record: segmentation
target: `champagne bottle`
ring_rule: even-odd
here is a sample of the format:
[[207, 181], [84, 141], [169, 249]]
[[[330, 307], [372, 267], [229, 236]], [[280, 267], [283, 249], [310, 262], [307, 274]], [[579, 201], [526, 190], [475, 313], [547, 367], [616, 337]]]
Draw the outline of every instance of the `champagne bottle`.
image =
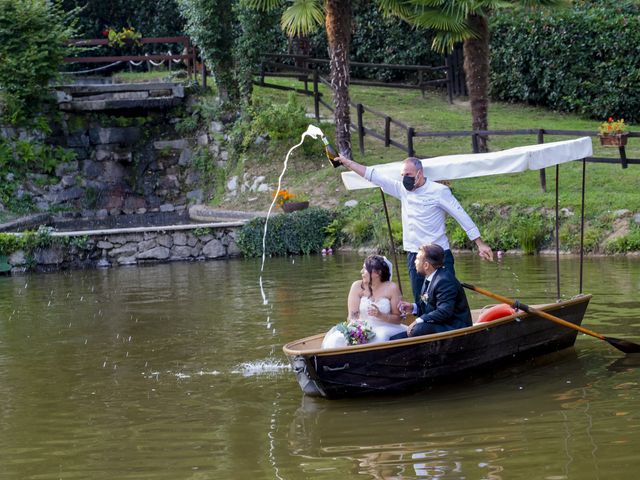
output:
[[325, 147], [325, 153], [328, 159], [335, 168], [339, 167], [342, 163], [334, 159], [339, 155], [334, 148], [325, 136], [322, 136], [322, 141]]

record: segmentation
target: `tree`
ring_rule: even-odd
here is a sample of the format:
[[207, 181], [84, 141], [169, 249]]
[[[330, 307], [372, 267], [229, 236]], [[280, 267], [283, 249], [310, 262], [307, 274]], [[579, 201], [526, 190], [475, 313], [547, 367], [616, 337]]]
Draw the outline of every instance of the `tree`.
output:
[[[432, 45], [433, 49], [442, 53], [450, 53], [457, 42], [463, 42], [464, 60], [464, 68], [471, 107], [472, 130], [488, 130], [489, 70], [490, 59], [488, 18], [493, 11], [504, 8], [557, 6], [566, 5], [568, 0], [381, 0], [381, 6], [387, 14], [397, 16], [418, 27], [430, 29], [436, 32]], [[487, 136], [479, 136], [479, 151], [487, 151]]]
[[[293, 0], [292, 4], [283, 12], [281, 20], [281, 27], [289, 36], [306, 35], [314, 31], [324, 23], [326, 29], [330, 61], [330, 78], [335, 109], [334, 114], [336, 129], [336, 141], [338, 148], [343, 155], [351, 157], [349, 78], [349, 51], [352, 19], [351, 0], [323, 0], [322, 6], [319, 0]], [[250, 7], [267, 11], [272, 10], [284, 4], [286, 0], [245, 0]]]
[[213, 73], [220, 98], [223, 104], [230, 106], [236, 104], [240, 97], [240, 91], [234, 75], [234, 61], [233, 57], [234, 37], [234, 23], [233, 0], [178, 0], [178, 4], [181, 14], [186, 20], [186, 31], [200, 49], [202, 57]]
[[223, 120], [230, 121], [246, 112], [251, 99], [253, 75], [258, 66], [260, 49], [274, 42], [271, 33], [274, 29], [274, 17], [260, 13], [248, 8], [236, 0], [177, 0], [181, 13], [186, 20], [186, 31], [200, 49], [203, 58], [209, 68], [213, 73], [221, 103]]
[[77, 13], [76, 9], [66, 14], [61, 8], [59, 3], [46, 0], [0, 0], [0, 95], [2, 99], [0, 106], [3, 119], [13, 124], [28, 124], [39, 111], [42, 104], [52, 94], [48, 82], [57, 77], [63, 58], [71, 51], [66, 42], [74, 35], [73, 18]]

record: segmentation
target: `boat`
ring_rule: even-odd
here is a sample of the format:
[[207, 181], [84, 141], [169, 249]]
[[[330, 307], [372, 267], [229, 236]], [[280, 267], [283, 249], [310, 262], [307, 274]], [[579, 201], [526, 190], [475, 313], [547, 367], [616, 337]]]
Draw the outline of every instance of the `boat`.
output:
[[[506, 317], [487, 322], [478, 322], [481, 310], [472, 310], [472, 317], [475, 322], [472, 326], [442, 333], [391, 341], [329, 349], [321, 349], [324, 333], [287, 343], [283, 349], [290, 362], [300, 387], [306, 395], [323, 397], [331, 399], [375, 393], [397, 393], [419, 389], [437, 383], [448, 382], [497, 365], [504, 366], [512, 362], [563, 350], [573, 346], [578, 332], [531, 313], [520, 311]], [[536, 306], [537, 310], [548, 313], [580, 327], [592, 295], [582, 294], [569, 300]]]
[[[434, 382], [446, 381], [497, 364], [503, 365], [512, 360], [543, 355], [572, 347], [579, 331], [606, 341], [623, 351], [640, 351], [640, 345], [605, 337], [581, 326], [591, 295], [582, 293], [583, 256], [581, 244], [579, 293], [569, 300], [550, 302], [535, 308], [516, 301], [499, 300], [498, 295], [467, 284], [463, 285], [519, 309], [511, 315], [486, 323], [478, 321], [479, 312], [472, 311], [473, 325], [462, 329], [419, 337], [333, 349], [321, 349], [323, 333], [287, 343], [283, 349], [291, 364], [302, 391], [307, 395], [334, 398], [378, 392], [397, 392], [418, 388]], [[581, 229], [584, 233], [584, 199], [586, 158], [592, 155], [591, 138], [584, 138], [518, 147], [502, 151], [477, 154], [450, 155], [422, 160], [425, 176], [433, 180], [449, 180], [490, 175], [510, 174], [555, 166], [557, 179], [560, 164], [576, 160], [583, 160]], [[343, 172], [341, 177], [346, 188], [352, 190], [377, 187], [353, 172]], [[558, 231], [559, 227], [558, 184], [556, 180], [556, 259], [557, 299], [563, 298], [560, 288]], [[401, 161], [375, 166], [387, 175], [400, 179]], [[385, 198], [382, 192], [382, 199], [387, 213]], [[394, 258], [395, 251], [391, 242]]]

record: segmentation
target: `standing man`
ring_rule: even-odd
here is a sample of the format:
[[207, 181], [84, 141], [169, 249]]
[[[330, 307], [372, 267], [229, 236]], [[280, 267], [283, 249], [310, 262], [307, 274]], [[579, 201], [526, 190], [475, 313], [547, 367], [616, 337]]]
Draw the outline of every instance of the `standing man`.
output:
[[421, 245], [436, 243], [444, 249], [444, 265], [454, 274], [454, 261], [445, 230], [446, 214], [451, 215], [465, 231], [469, 239], [476, 243], [480, 256], [488, 261], [493, 261], [493, 251], [482, 239], [478, 228], [453, 195], [447, 186], [427, 179], [424, 175], [422, 163], [419, 158], [411, 157], [404, 160], [401, 171], [402, 182], [384, 176], [371, 167], [366, 167], [345, 157], [339, 156], [335, 158], [346, 167], [381, 188], [386, 193], [402, 201], [403, 248], [407, 253], [407, 262], [415, 303], [419, 303], [419, 299], [424, 278], [416, 269], [415, 264], [416, 255]]
[[402, 312], [413, 313], [420, 316], [408, 327], [407, 331], [395, 335], [390, 338], [392, 340], [444, 332], [472, 325], [472, 318], [465, 292], [463, 288], [451, 271], [443, 267], [444, 251], [439, 245], [431, 244], [421, 246], [415, 260], [417, 271], [426, 277], [420, 300], [416, 305], [406, 302], [400, 302], [399, 307]]

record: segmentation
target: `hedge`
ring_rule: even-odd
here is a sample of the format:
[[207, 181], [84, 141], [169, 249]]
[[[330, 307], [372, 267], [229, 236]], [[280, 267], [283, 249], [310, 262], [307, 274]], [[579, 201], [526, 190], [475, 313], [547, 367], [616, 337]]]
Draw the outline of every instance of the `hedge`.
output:
[[[318, 252], [322, 249], [324, 240], [326, 235], [325, 230], [335, 216], [333, 212], [319, 208], [310, 208], [306, 210], [293, 212], [289, 214], [279, 214], [269, 217], [266, 241], [266, 254], [270, 256], [281, 256], [293, 254], [306, 254]], [[243, 226], [238, 235], [238, 244], [244, 256], [253, 257], [262, 255], [262, 247], [265, 218], [255, 218]]]
[[610, 116], [636, 122], [640, 120], [640, 58], [637, 54], [637, 47], [640, 43], [640, 8], [629, 2], [613, 2], [605, 0], [597, 2], [579, 2], [573, 8], [546, 12], [503, 12], [491, 18], [491, 97], [498, 100], [527, 103], [544, 106], [554, 110], [581, 114], [591, 118], [603, 120]]

